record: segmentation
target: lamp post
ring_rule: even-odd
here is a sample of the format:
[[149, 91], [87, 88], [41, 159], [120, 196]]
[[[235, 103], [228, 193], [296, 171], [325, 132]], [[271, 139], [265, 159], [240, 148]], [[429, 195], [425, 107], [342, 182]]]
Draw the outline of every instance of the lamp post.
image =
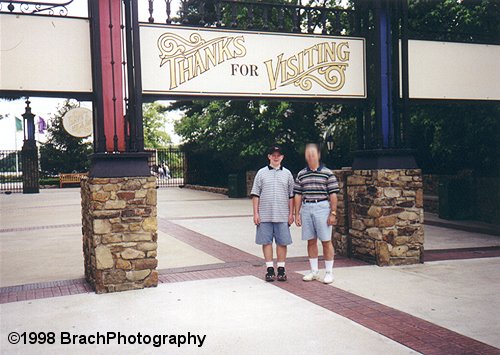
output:
[[22, 149], [22, 171], [23, 193], [39, 193], [39, 182], [38, 159], [38, 153], [35, 138], [35, 128], [34, 119], [35, 115], [32, 113], [29, 99], [27, 99], [26, 104], [25, 113], [22, 115], [24, 120], [24, 141]]

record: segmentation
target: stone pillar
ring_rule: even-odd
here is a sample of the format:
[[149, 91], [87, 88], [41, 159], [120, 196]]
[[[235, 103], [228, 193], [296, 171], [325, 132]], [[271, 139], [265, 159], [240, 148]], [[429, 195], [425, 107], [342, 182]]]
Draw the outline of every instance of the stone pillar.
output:
[[84, 255], [85, 276], [87, 280], [97, 293], [105, 293], [157, 286], [158, 281], [157, 262], [157, 197], [155, 177], [85, 178], [81, 181], [83, 249]]
[[350, 256], [349, 249], [349, 240], [348, 236], [349, 232], [349, 224], [347, 204], [348, 200], [347, 193], [347, 179], [352, 173], [352, 168], [344, 168], [341, 170], [335, 170], [333, 171], [338, 181], [340, 191], [337, 195], [338, 202], [337, 211], [337, 223], [332, 232], [332, 240], [336, 255]]
[[347, 190], [349, 201], [350, 226], [349, 233], [352, 245], [351, 251], [353, 256], [376, 264], [380, 266], [391, 265], [403, 265], [419, 263], [423, 262], [424, 249], [422, 176], [420, 169], [393, 169], [389, 170], [353, 170], [353, 174], [347, 178]]

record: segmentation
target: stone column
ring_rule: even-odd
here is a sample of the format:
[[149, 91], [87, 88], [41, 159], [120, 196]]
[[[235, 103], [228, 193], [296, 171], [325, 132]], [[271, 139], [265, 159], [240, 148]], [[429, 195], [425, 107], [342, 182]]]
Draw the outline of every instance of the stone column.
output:
[[349, 240], [348, 236], [349, 232], [349, 224], [347, 204], [348, 200], [347, 193], [347, 179], [352, 173], [352, 168], [344, 168], [341, 170], [335, 170], [333, 171], [338, 181], [340, 191], [337, 195], [338, 202], [337, 209], [337, 223], [332, 232], [332, 240], [336, 255], [350, 256], [349, 249]]
[[375, 263], [380, 266], [391, 265], [403, 265], [419, 263], [423, 262], [424, 249], [422, 176], [420, 169], [393, 169], [389, 170], [354, 170], [352, 175], [347, 178], [347, 190], [349, 201], [350, 227], [349, 232], [352, 245], [352, 256]]
[[156, 207], [157, 197], [155, 177], [85, 178], [81, 181], [83, 249], [84, 255], [85, 277], [97, 293], [104, 293], [158, 286], [157, 261], [157, 211]]

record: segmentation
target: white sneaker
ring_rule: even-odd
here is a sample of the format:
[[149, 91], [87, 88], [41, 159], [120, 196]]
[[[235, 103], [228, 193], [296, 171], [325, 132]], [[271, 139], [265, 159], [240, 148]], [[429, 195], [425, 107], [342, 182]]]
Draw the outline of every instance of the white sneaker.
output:
[[332, 283], [334, 280], [333, 273], [331, 272], [326, 272], [323, 280], [323, 283], [328, 284]]
[[319, 278], [319, 271], [310, 271], [309, 273], [302, 277], [303, 281], [309, 281], [318, 280]]

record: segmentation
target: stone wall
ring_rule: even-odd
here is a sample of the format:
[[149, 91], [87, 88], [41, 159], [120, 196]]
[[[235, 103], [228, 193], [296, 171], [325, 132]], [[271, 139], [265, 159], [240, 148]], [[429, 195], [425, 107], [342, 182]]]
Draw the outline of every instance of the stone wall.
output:
[[352, 247], [351, 252], [352, 256], [369, 261], [381, 266], [388, 265], [403, 265], [423, 262], [423, 245], [424, 241], [423, 220], [423, 195], [421, 170], [416, 169], [408, 170], [354, 170], [352, 174], [347, 177], [347, 189], [350, 219], [350, 227], [349, 231]]
[[251, 171], [247, 171], [246, 174], [246, 195], [249, 196], [251, 195], [251, 191], [253, 187], [253, 185], [257, 171], [253, 171], [253, 170]]
[[335, 170], [333, 171], [338, 181], [340, 191], [337, 195], [338, 202], [337, 209], [337, 224], [333, 229], [332, 240], [335, 250], [335, 254], [345, 256], [349, 256], [349, 244], [348, 240], [349, 224], [347, 189], [347, 179], [352, 173], [352, 168], [344, 168], [341, 170]]
[[86, 279], [97, 293], [104, 293], [143, 288], [156, 286], [158, 282], [157, 261], [157, 198], [155, 177], [113, 178], [92, 178], [84, 177], [81, 182], [83, 248]]
[[198, 185], [187, 184], [183, 186], [185, 187], [184, 188], [196, 190], [200, 191], [204, 191], [208, 192], [221, 194], [226, 195], [228, 194], [228, 190], [227, 188], [219, 187], [206, 186]]

